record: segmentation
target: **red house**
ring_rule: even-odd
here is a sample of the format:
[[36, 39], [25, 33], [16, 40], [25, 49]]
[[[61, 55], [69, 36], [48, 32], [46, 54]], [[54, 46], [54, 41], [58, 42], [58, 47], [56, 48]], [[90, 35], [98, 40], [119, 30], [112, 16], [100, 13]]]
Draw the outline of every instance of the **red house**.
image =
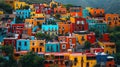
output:
[[78, 17], [80, 18], [75, 18], [75, 23], [71, 23], [71, 34], [72, 32], [81, 31], [87, 31], [88, 29], [88, 23], [87, 23], [85, 18], [82, 18]]
[[22, 34], [23, 30], [25, 26], [24, 24], [13, 24], [12, 27], [12, 33], [21, 34]]
[[102, 48], [90, 48], [90, 52], [93, 53], [105, 52], [104, 51], [104, 49]]
[[73, 36], [59, 36], [60, 46], [61, 53], [62, 52], [66, 52], [70, 49], [72, 52], [72, 49], [76, 47], [76, 38]]
[[107, 58], [106, 67], [115, 67], [115, 62], [113, 57], [112, 56], [108, 56]]
[[103, 35], [102, 33], [102, 38], [99, 39], [99, 41], [105, 42], [109, 42], [110, 41], [109, 34], [110, 33], [104, 33]]
[[16, 47], [16, 42], [17, 38], [4, 38], [4, 45], [14, 45], [12, 46]]
[[96, 40], [95, 33], [91, 32], [90, 34], [87, 34], [87, 39], [90, 43], [94, 43]]

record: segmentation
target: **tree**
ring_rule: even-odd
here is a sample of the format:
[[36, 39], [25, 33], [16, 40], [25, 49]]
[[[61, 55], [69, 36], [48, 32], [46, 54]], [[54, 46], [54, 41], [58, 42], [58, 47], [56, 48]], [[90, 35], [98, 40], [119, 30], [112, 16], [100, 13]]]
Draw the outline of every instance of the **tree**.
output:
[[32, 52], [30, 52], [20, 58], [20, 60], [19, 60], [22, 66], [23, 67], [44, 67], [44, 63], [42, 62], [44, 62], [44, 58], [40, 57], [36, 54]]
[[16, 17], [16, 21], [17, 19], [16, 23], [23, 23], [24, 22], [24, 18], [18, 17]]
[[115, 60], [118, 65], [120, 65], [120, 53], [116, 53], [115, 56]]
[[13, 46], [9, 45], [10, 46], [6, 45], [4, 46], [2, 46], [1, 50], [2, 48], [2, 53], [3, 51], [6, 55], [7, 56], [12, 56], [13, 54], [13, 48], [14, 50]]
[[63, 6], [69, 11], [69, 8], [73, 6], [72, 4], [67, 4]]
[[91, 45], [92, 44], [88, 41], [85, 41], [84, 45], [84, 49], [90, 49]]
[[3, 9], [4, 12], [9, 14], [13, 14], [12, 13], [13, 8], [9, 5], [4, 3], [0, 3], [0, 9]]
[[[3, 66], [4, 67], [4, 65], [5, 63], [5, 67], [15, 67], [17, 66], [17, 63], [15, 59], [13, 57], [13, 53], [14, 51], [13, 48], [14, 50], [13, 46], [9, 45], [4, 45], [6, 46], [2, 46], [2, 48], [1, 48], [3, 53], [5, 54], [3, 58], [6, 60], [3, 62], [2, 61]], [[0, 59], [2, 60], [2, 58]], [[6, 66], [6, 65], [7, 65], [8, 66]]]
[[56, 19], [60, 19], [61, 15], [58, 13], [55, 15]]

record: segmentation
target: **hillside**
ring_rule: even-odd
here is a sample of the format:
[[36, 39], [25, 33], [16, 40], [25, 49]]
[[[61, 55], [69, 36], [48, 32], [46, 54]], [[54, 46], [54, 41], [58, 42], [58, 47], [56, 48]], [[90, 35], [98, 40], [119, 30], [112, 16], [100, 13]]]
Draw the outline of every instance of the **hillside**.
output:
[[120, 0], [55, 0], [58, 2], [65, 4], [69, 4], [78, 5], [84, 7], [89, 7], [87, 6], [91, 7], [100, 8], [104, 8], [105, 9], [107, 13], [119, 13], [120, 15]]

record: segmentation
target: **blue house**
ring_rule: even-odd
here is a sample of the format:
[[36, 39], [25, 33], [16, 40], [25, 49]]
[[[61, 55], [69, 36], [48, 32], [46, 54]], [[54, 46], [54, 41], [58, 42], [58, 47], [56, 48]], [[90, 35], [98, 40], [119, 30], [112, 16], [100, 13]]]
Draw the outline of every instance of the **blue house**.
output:
[[107, 31], [107, 24], [104, 22], [100, 22], [94, 19], [87, 19], [87, 23], [88, 23], [89, 30], [94, 29], [98, 30], [100, 33], [106, 33]]
[[30, 17], [30, 14], [31, 10], [29, 8], [28, 10], [24, 9], [25, 10], [16, 10], [16, 16], [21, 18], [25, 19]]
[[45, 20], [47, 21], [43, 23], [42, 26], [42, 32], [46, 34], [53, 35], [57, 35], [58, 33], [58, 28], [59, 28], [57, 23], [52, 19], [47, 19], [49, 20]]
[[17, 41], [16, 46], [16, 50], [19, 51], [29, 51], [30, 47], [30, 40], [24, 39], [20, 39], [18, 40]]
[[45, 51], [48, 52], [60, 52], [60, 44], [57, 42], [50, 42], [46, 43], [45, 47]]
[[87, 9], [83, 9], [82, 14], [83, 14], [83, 18], [88, 18], [86, 17], [90, 16], [89, 11]]
[[107, 61], [107, 57], [108, 55], [104, 53], [98, 53], [96, 56], [97, 63], [106, 63]]

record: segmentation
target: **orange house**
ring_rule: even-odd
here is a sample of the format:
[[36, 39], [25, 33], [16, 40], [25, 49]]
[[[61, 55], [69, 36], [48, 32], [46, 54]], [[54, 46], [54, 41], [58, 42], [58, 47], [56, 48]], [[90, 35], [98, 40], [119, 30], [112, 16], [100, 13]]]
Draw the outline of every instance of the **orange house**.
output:
[[73, 48], [77, 47], [76, 46], [76, 38], [73, 36], [59, 36], [60, 46], [61, 53], [62, 52], [66, 52], [70, 50], [71, 51], [75, 50]]
[[56, 7], [58, 8], [54, 8], [54, 13], [57, 14], [55, 13], [66, 14], [67, 13], [67, 9], [62, 7]]
[[120, 26], [119, 19], [119, 14], [106, 14], [105, 16], [105, 20], [107, 24], [111, 27]]
[[70, 14], [72, 17], [77, 16], [82, 16], [82, 7], [80, 6], [72, 6], [74, 7], [70, 7]]
[[59, 34], [63, 34], [61, 35], [66, 34], [70, 32], [70, 24], [66, 23], [58, 23], [59, 29]]
[[30, 40], [30, 50], [36, 52], [45, 52], [45, 40]]
[[94, 17], [104, 17], [104, 13], [105, 13], [104, 9], [100, 8], [91, 8], [90, 11], [91, 16]]

